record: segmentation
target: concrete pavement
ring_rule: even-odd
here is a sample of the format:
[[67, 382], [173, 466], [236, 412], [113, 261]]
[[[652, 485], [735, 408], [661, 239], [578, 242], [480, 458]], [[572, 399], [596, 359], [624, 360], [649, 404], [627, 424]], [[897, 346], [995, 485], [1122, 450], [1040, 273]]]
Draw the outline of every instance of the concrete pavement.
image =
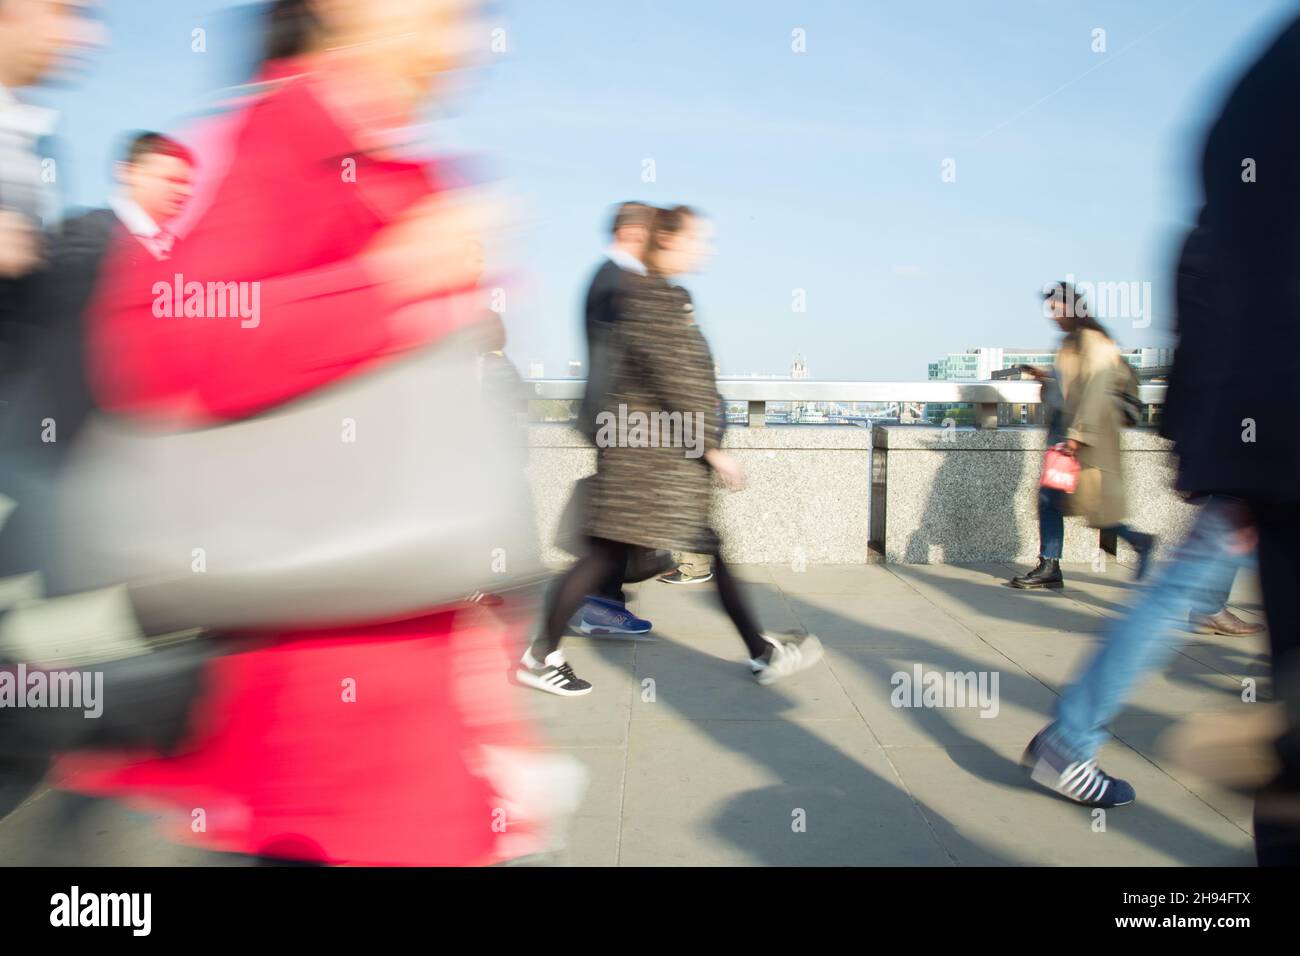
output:
[[[570, 660], [596, 690], [584, 698], [562, 699], [519, 688], [551, 733], [551, 745], [581, 759], [593, 776], [561, 862], [578, 865], [1251, 865], [1250, 801], [1176, 768], [1160, 746], [1161, 735], [1188, 715], [1241, 715], [1243, 679], [1257, 680], [1261, 699], [1268, 693], [1266, 639], [1178, 634], [1169, 666], [1142, 684], [1101, 755], [1102, 767], [1133, 782], [1139, 801], [1100, 817], [1030, 786], [1017, 764], [1027, 739], [1049, 719], [1058, 692], [1106, 623], [1132, 596], [1131, 570], [1112, 562], [1105, 570], [1067, 565], [1068, 588], [1060, 592], [1022, 592], [1003, 587], [1012, 565], [741, 566], [765, 629], [807, 629], [822, 638], [827, 658], [813, 670], [769, 688], [750, 680], [741, 643], [716, 605], [712, 586], [672, 586], [652, 581], [633, 588], [632, 608], [655, 623], [654, 639], [634, 641], [573, 637], [565, 642]], [[138, 815], [45, 792], [33, 797], [0, 824], [0, 864], [55, 862], [178, 864], [212, 858], [165, 844]], [[899, 675], [919, 666], [925, 671], [997, 675], [996, 716], [982, 716], [979, 707], [898, 707], [891, 699]], [[1241, 617], [1262, 619], [1252, 580], [1241, 580], [1232, 600]]]

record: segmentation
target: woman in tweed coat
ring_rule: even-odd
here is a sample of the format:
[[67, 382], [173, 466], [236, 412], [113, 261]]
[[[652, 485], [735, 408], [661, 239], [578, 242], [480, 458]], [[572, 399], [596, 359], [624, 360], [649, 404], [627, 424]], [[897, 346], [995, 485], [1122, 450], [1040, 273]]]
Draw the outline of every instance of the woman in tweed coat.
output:
[[764, 684], [812, 665], [820, 655], [820, 644], [814, 636], [774, 637], [762, 634], [732, 572], [719, 555], [721, 542], [709, 523], [716, 474], [730, 488], [740, 489], [745, 477], [736, 460], [719, 448], [722, 412], [710, 349], [694, 320], [690, 295], [669, 281], [702, 265], [709, 252], [708, 224], [687, 207], [655, 211], [644, 260], [647, 276], [626, 276], [620, 318], [613, 331], [616, 365], [596, 423], [597, 473], [588, 492], [584, 525], [591, 549], [571, 567], [551, 593], [540, 633], [522, 659], [517, 675], [521, 682], [564, 697], [590, 693], [591, 684], [577, 677], [558, 646], [568, 623], [591, 591], [615, 568], [624, 566], [630, 545], [714, 555], [715, 580], [723, 607], [745, 643], [754, 676]]

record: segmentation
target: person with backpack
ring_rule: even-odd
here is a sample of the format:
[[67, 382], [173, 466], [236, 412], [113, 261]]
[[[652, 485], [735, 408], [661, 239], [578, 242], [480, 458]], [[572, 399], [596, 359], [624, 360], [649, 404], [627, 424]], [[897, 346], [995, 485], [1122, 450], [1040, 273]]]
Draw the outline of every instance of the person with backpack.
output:
[[1071, 495], [1055, 488], [1039, 488], [1040, 551], [1038, 563], [1032, 570], [1009, 581], [1010, 586], [1020, 589], [1062, 588], [1064, 583], [1060, 565], [1063, 547], [1065, 515], [1083, 515], [1091, 526], [1128, 541], [1138, 553], [1137, 579], [1145, 577], [1155, 545], [1155, 537], [1124, 524], [1127, 507], [1120, 444], [1122, 428], [1135, 424], [1140, 408], [1135, 375], [1104, 328], [1090, 315], [1085, 298], [1069, 283], [1057, 281], [1043, 291], [1048, 312], [1065, 336], [1057, 353], [1053, 388], [1045, 387], [1045, 400], [1052, 408], [1047, 442], [1080, 463], [1077, 487]]

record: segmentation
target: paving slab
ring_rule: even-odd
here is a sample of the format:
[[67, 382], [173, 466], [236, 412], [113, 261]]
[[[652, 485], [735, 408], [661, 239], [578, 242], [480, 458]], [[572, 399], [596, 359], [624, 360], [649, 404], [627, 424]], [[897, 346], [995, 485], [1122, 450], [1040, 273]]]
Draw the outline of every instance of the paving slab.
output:
[[[1057, 698], [1053, 692], [989, 647], [976, 651], [935, 648], [909, 652], [855, 648], [829, 648], [827, 663], [875, 737], [885, 746], [965, 746], [996, 741], [1018, 742], [1021, 747], [1050, 720]], [[927, 698], [923, 690], [933, 674], [936, 686], [941, 679], [948, 692]], [[946, 675], [964, 675], [951, 681]]]
[[637, 722], [632, 736], [621, 846], [622, 865], [885, 865], [940, 866], [952, 863], [911, 798], [899, 785], [889, 759], [858, 720], [749, 721]]
[[928, 565], [896, 566], [893, 571], [941, 608], [946, 610], [981, 636], [1020, 630], [1059, 630], [1081, 632], [1098, 632], [1105, 626], [1107, 618], [1093, 608], [1070, 599], [1061, 592], [1050, 590], [1020, 590], [1007, 586], [1006, 566], [989, 564], [972, 566]]
[[1251, 796], [1230, 790], [1200, 776], [1180, 765], [1173, 756], [1168, 740], [1169, 733], [1180, 725], [1180, 721], [1193, 717], [1204, 717], [1224, 722], [1233, 720], [1236, 715], [1229, 711], [1208, 714], [1182, 715], [1176, 719], [1163, 715], [1147, 715], [1131, 714], [1120, 716], [1109, 728], [1116, 739], [1140, 753], [1245, 832], [1251, 832], [1254, 800]]
[[[1022, 592], [1004, 586], [1020, 565], [992, 562], [975, 565], [736, 566], [765, 629], [816, 632], [827, 650], [823, 662], [790, 680], [765, 688], [751, 681], [744, 646], [718, 606], [713, 585], [683, 587], [648, 581], [629, 588], [630, 607], [656, 624], [643, 642], [571, 635], [564, 642], [569, 661], [596, 689], [584, 698], [557, 698], [516, 686], [519, 704], [545, 731], [548, 747], [582, 762], [591, 777], [559, 865], [1251, 865], [1250, 799], [1180, 768], [1162, 746], [1163, 736], [1190, 716], [1230, 721], [1242, 712], [1242, 681], [1251, 680], [1261, 701], [1268, 698], [1267, 638], [1196, 635], [1176, 627], [1158, 637], [1170, 650], [1165, 667], [1145, 678], [1112, 726], [1101, 756], [1103, 767], [1134, 782], [1139, 801], [1099, 817], [1031, 785], [1017, 763], [1027, 739], [1050, 718], [1060, 691], [1094, 650], [1105, 627], [1142, 593], [1124, 566], [1067, 566], [1063, 592]], [[119, 807], [40, 789], [0, 822], [0, 864], [228, 865], [248, 861], [171, 845], [146, 817]], [[996, 716], [980, 717], [984, 702], [954, 697], [900, 707], [898, 674], [914, 679], [920, 674], [950, 675], [953, 693], [968, 687], [962, 675], [997, 677]], [[1246, 619], [1262, 619], [1254, 575], [1240, 574], [1231, 604]], [[502, 649], [502, 680], [513, 670], [512, 650]]]
[[935, 817], [936, 832], [959, 865], [1035, 865], [1158, 866], [1169, 865], [1242, 866], [1254, 864], [1250, 835], [1198, 798], [1193, 792], [1127, 747], [1110, 747], [1103, 755], [1107, 771], [1130, 780], [1138, 792], [1137, 803], [1101, 812], [1065, 801], [1033, 786], [1018, 765], [1019, 748], [1009, 744], [1000, 747], [902, 748], [890, 750], [888, 755], [923, 808]]

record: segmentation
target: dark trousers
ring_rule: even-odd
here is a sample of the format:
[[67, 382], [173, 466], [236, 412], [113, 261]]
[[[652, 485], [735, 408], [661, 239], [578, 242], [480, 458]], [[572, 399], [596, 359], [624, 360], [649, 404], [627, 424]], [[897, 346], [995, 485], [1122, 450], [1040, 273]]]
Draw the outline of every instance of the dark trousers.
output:
[[[627, 566], [631, 545], [592, 537], [589, 549], [564, 575], [550, 592], [544, 618], [544, 632], [533, 646], [533, 656], [539, 660], [557, 649], [571, 619], [586, 598], [600, 583], [612, 580], [616, 572], [621, 577]], [[736, 579], [720, 556], [714, 556], [714, 579], [719, 597], [725, 611], [742, 638], [752, 658], [760, 656], [769, 645], [761, 636], [756, 621]]]
[[[1257, 855], [1260, 866], [1300, 866], [1300, 826], [1295, 823], [1296, 806], [1300, 801], [1300, 602], [1300, 503], [1254, 503], [1253, 510], [1259, 534], [1259, 573], [1270, 637], [1275, 698], [1283, 703], [1286, 714], [1286, 730], [1277, 747], [1283, 768], [1277, 779], [1257, 798], [1255, 821]], [[1274, 802], [1290, 808], [1276, 815], [1268, 810]]]
[[626, 554], [621, 561], [616, 561], [604, 578], [593, 593], [597, 597], [625, 605], [627, 601], [626, 595], [623, 589], [623, 584], [626, 579], [627, 563]]
[[673, 569], [675, 565], [672, 553], [665, 550], [648, 549], [638, 546], [627, 546], [626, 556], [622, 562], [617, 562], [606, 577], [592, 594], [603, 599], [625, 605], [627, 599], [622, 585], [644, 581]]
[[[1065, 493], [1058, 489], [1039, 487], [1038, 507], [1040, 531], [1040, 556], [1048, 559], [1060, 560], [1063, 552], [1064, 534], [1064, 503]], [[1132, 544], [1144, 541], [1145, 538], [1122, 523], [1101, 530], [1111, 532]]]

